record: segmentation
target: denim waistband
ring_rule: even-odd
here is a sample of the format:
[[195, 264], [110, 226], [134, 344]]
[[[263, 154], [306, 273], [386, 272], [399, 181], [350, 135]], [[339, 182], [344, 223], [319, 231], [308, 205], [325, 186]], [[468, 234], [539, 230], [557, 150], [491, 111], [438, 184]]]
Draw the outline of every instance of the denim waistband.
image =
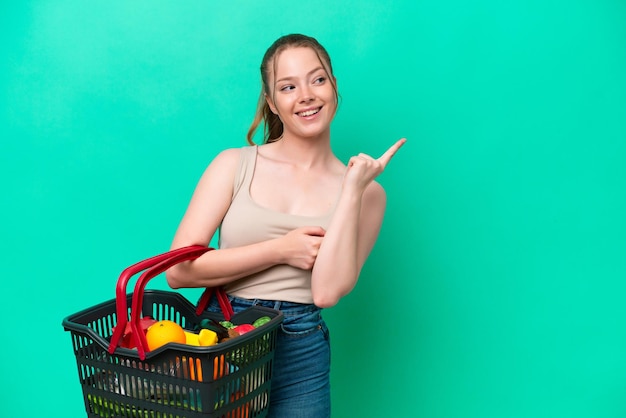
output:
[[277, 310], [287, 314], [299, 314], [318, 311], [322, 309], [313, 304], [305, 304], [294, 302], [275, 300], [253, 299], [247, 299], [238, 297], [231, 295], [227, 295], [232, 305], [239, 305], [243, 307], [256, 306], [262, 306]]

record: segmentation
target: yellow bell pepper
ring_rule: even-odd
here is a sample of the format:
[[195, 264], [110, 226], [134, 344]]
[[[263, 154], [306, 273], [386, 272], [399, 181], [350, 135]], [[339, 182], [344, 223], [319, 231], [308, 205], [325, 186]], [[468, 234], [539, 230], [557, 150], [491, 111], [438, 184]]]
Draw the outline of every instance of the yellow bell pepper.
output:
[[218, 336], [214, 331], [207, 329], [201, 329], [198, 334], [189, 331], [185, 331], [186, 341], [186, 345], [199, 346], [211, 346], [217, 344], [218, 340]]

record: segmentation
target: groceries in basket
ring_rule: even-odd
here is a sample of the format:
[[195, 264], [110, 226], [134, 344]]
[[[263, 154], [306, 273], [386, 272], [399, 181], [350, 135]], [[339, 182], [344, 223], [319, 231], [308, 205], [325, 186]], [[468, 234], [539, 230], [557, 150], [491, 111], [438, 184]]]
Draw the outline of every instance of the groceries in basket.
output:
[[[236, 325], [229, 321], [216, 321], [212, 319], [203, 319], [194, 331], [186, 330], [181, 326], [175, 322], [170, 320], [162, 320], [158, 321], [149, 317], [143, 317], [141, 320], [142, 326], [140, 329], [145, 335], [149, 350], [152, 351], [168, 343], [174, 343], [185, 344], [195, 346], [212, 346], [250, 332], [266, 324], [272, 320], [269, 316], [265, 315], [257, 319], [251, 324], [242, 324]], [[118, 346], [126, 348], [136, 348], [133, 338], [130, 338], [131, 330], [128, 326]], [[115, 327], [112, 330], [114, 333]]]
[[[222, 313], [207, 312], [205, 306], [196, 307], [179, 293], [159, 290], [144, 290], [146, 282], [172, 264], [196, 257], [208, 249], [195, 246], [171, 251], [136, 264], [125, 270], [118, 281], [116, 298], [79, 312], [64, 319], [63, 324], [66, 331], [70, 331], [88, 417], [156, 417], [263, 418], [268, 412], [276, 334], [284, 317], [280, 311], [255, 305], [235, 314], [223, 290], [216, 289]], [[146, 270], [139, 279], [132, 295], [125, 292], [129, 276], [142, 270]]]

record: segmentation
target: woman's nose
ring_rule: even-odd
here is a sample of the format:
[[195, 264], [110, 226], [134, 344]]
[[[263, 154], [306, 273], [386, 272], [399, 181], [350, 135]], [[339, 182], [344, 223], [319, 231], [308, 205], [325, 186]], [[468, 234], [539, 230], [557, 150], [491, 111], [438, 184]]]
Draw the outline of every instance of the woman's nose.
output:
[[311, 89], [306, 87], [302, 87], [300, 91], [301, 95], [300, 98], [300, 102], [303, 103], [313, 101], [315, 98], [313, 93]]

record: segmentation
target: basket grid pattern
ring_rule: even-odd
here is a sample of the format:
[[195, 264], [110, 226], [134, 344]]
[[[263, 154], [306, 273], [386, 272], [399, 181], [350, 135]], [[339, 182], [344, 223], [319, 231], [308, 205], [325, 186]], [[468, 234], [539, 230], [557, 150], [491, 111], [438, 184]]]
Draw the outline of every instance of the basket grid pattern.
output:
[[[272, 310], [249, 311], [241, 323], [250, 322], [273, 311], [274, 326], [264, 326], [265, 331], [257, 330], [255, 338], [244, 336], [213, 347], [193, 347], [175, 344], [168, 348], [156, 351], [142, 362], [131, 349], [117, 349], [113, 354], [109, 353], [107, 343], [117, 322], [114, 300], [67, 319], [63, 324], [71, 332], [86, 409], [89, 417], [139, 417], [143, 418], [174, 417], [256, 418], [267, 416], [276, 333], [283, 314]], [[176, 292], [147, 291], [144, 297], [143, 314], [157, 320], [166, 319], [175, 321], [187, 329], [192, 329], [202, 319], [195, 316], [194, 306]]]

